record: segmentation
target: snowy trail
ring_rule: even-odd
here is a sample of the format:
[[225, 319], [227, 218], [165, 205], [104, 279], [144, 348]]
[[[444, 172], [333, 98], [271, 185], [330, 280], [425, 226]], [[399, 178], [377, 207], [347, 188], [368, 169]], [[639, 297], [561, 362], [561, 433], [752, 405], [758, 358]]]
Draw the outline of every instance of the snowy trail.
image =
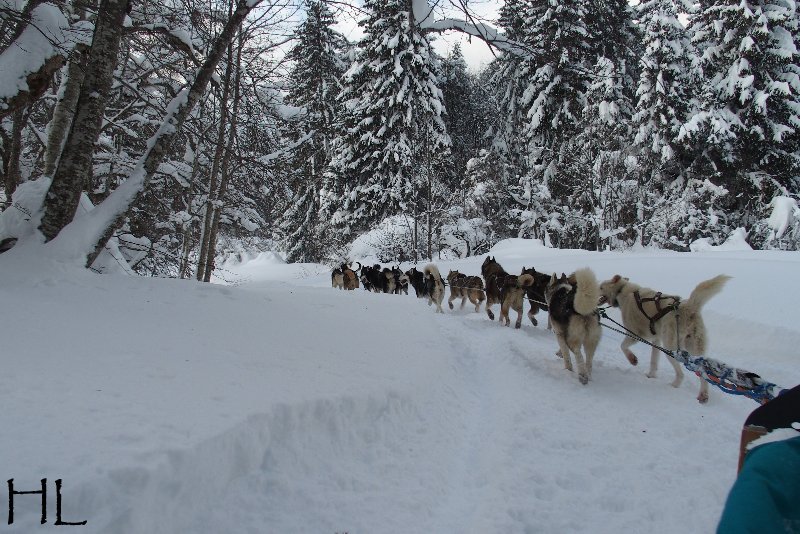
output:
[[[2, 273], [4, 302], [18, 313], [9, 319], [0, 385], [4, 405], [0, 425], [8, 431], [0, 446], [0, 470], [29, 490], [40, 477], [65, 478], [69, 519], [89, 519], [82, 532], [113, 533], [236, 532], [461, 533], [639, 532], [712, 532], [734, 476], [741, 423], [756, 404], [712, 390], [709, 405], [697, 404], [698, 378], [687, 375], [680, 389], [671, 388], [672, 368], [662, 359], [658, 379], [645, 378], [649, 349], [636, 345], [640, 366], [631, 367], [619, 351], [621, 335], [605, 330], [595, 361], [592, 381], [585, 387], [564, 368], [542, 312], [536, 328], [524, 317], [521, 330], [505, 327], [468, 308], [439, 315], [415, 297], [333, 291], [321, 266], [280, 266], [259, 277], [258, 264], [249, 266], [252, 279], [234, 288], [168, 280], [109, 277], [55, 271]], [[800, 290], [783, 282], [798, 266], [800, 255], [744, 254], [748, 261], [662, 254], [606, 254], [536, 249], [536, 255], [507, 247], [503, 265], [511, 272], [530, 264], [559, 271], [592, 264], [600, 278], [619, 272], [685, 295], [704, 276], [726, 271], [736, 278], [705, 310], [714, 354], [791, 387], [800, 381], [797, 353], [800, 332], [788, 313]], [[38, 519], [37, 501], [29, 498], [20, 503], [11, 532], [27, 532]], [[480, 257], [441, 265], [479, 273]], [[86, 325], [92, 325], [94, 346], [85, 345]]]

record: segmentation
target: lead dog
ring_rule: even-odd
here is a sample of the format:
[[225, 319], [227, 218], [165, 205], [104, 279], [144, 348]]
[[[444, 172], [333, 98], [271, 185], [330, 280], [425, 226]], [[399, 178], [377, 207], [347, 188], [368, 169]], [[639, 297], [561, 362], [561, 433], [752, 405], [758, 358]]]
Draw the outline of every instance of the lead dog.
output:
[[441, 306], [444, 296], [444, 283], [437, 267], [433, 264], [428, 264], [423, 268], [424, 282], [428, 298], [428, 305], [436, 304], [436, 312], [440, 313], [444, 313]]
[[481, 304], [485, 299], [483, 282], [479, 276], [468, 276], [457, 271], [450, 270], [448, 274], [447, 279], [450, 289], [450, 296], [448, 300], [449, 309], [453, 309], [453, 299], [461, 298], [460, 310], [464, 308], [467, 298], [475, 307], [475, 312], [479, 312]]
[[[664, 295], [649, 288], [642, 287], [618, 275], [600, 285], [601, 303], [607, 302], [612, 306], [619, 307], [624, 326], [634, 334], [652, 343], [660, 345], [669, 350], [683, 349], [696, 356], [703, 355], [706, 350], [706, 331], [701, 314], [701, 310], [708, 300], [720, 292], [730, 276], [720, 275], [699, 283], [685, 301], [676, 296]], [[621, 349], [632, 365], [636, 365], [638, 360], [629, 347], [638, 341], [627, 336], [621, 344]], [[671, 385], [678, 388], [683, 380], [683, 372], [679, 363], [669, 356], [668, 360], [675, 370], [675, 378]], [[654, 379], [657, 372], [659, 349], [652, 347], [650, 369], [647, 376]], [[700, 403], [708, 402], [708, 385], [701, 376], [700, 381], [700, 392], [697, 398]]]
[[[591, 377], [593, 357], [601, 336], [601, 327], [599, 323], [599, 316], [595, 313], [600, 294], [600, 290], [594, 273], [588, 267], [577, 271], [568, 277], [564, 274], [558, 279], [554, 272], [545, 290], [545, 301], [548, 307], [550, 323], [557, 339], [566, 370], [573, 371], [570, 352], [574, 352], [578, 370], [578, 379], [585, 386]], [[585, 358], [581, 350], [582, 346], [586, 353]]]

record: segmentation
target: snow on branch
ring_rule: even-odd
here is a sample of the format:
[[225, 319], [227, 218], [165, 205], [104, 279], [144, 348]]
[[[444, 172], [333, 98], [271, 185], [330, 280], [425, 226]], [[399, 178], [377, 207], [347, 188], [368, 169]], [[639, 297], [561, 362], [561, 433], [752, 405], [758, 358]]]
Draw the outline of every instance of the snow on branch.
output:
[[459, 20], [451, 18], [446, 18], [431, 22], [422, 26], [423, 30], [434, 32], [441, 32], [449, 30], [455, 30], [480, 39], [490, 45], [507, 52], [517, 55], [527, 55], [525, 47], [520, 44], [506, 37], [496, 29], [489, 25], [481, 22], [471, 22]]
[[527, 55], [531, 54], [523, 45], [508, 38], [491, 25], [477, 20], [470, 13], [465, 3], [460, 2], [458, 8], [463, 11], [466, 20], [461, 20], [454, 18], [446, 17], [437, 20], [434, 16], [433, 9], [428, 0], [413, 0], [412, 6], [414, 18], [417, 24], [423, 32], [434, 32], [438, 33], [451, 30], [459, 31], [468, 35], [479, 38], [491, 46], [516, 55]]
[[157, 34], [163, 36], [168, 43], [175, 49], [183, 53], [198, 67], [202, 64], [201, 60], [196, 56], [194, 45], [187, 31], [180, 29], [171, 28], [164, 24], [145, 24], [141, 25], [127, 27], [125, 31], [129, 32]]
[[55, 71], [63, 65], [64, 57], [75, 41], [70, 31], [70, 24], [59, 8], [52, 3], [43, 3], [31, 11], [30, 20], [17, 38], [0, 55], [0, 117], [9, 114], [17, 107], [37, 98], [45, 91]]

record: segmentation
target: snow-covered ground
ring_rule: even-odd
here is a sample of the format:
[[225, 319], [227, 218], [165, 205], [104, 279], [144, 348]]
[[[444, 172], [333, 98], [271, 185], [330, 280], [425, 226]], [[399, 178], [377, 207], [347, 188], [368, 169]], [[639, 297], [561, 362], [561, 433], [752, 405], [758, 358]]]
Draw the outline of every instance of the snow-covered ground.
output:
[[[649, 351], [636, 345], [641, 364], [632, 368], [619, 351], [620, 334], [605, 330], [591, 381], [586, 387], [562, 367], [551, 332], [524, 321], [522, 329], [504, 328], [467, 308], [440, 315], [414, 297], [331, 290], [328, 268], [317, 265], [286, 265], [269, 253], [241, 264], [225, 263], [226, 279], [235, 279], [236, 286], [91, 273], [31, 259], [16, 249], [0, 256], [0, 301], [4, 309], [0, 401], [0, 475], [14, 480], [15, 490], [38, 490], [40, 478], [48, 478], [48, 525], [39, 526], [40, 502], [38, 495], [16, 495], [14, 525], [0, 512], [0, 532], [46, 531], [56, 521], [54, 480], [63, 479], [63, 520], [89, 522], [77, 532], [431, 533], [712, 532], [735, 474], [741, 425], [756, 403], [712, 389], [708, 405], [697, 404], [698, 379], [688, 375], [680, 389], [671, 389], [672, 368], [663, 361], [658, 379], [645, 378]], [[735, 278], [704, 310], [714, 357], [748, 369], [786, 387], [800, 383], [800, 326], [797, 319], [799, 254], [728, 249], [684, 253], [645, 251], [624, 253], [551, 250], [530, 241], [514, 240], [499, 243], [491, 253], [510, 273], [525, 265], [559, 273], [590, 265], [601, 280], [618, 273], [662, 291], [687, 295], [697, 282], [723, 272]], [[443, 275], [451, 268], [478, 275], [483, 257], [440, 263]], [[8, 502], [4, 483], [0, 502]]]

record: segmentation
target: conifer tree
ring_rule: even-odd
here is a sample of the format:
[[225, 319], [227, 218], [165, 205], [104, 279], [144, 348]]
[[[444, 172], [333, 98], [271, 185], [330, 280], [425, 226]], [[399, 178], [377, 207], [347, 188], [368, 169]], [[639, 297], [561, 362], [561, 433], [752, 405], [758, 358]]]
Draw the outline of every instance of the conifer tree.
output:
[[730, 211], [738, 211], [746, 225], [758, 205], [768, 203], [771, 195], [783, 188], [797, 191], [799, 129], [800, 125], [800, 79], [798, 69], [798, 16], [794, 0], [707, 0], [693, 23], [694, 41], [699, 49], [703, 80], [700, 108], [686, 123], [683, 134], [690, 142], [702, 144], [704, 151], [695, 169], [727, 188]]
[[[512, 53], [506, 51], [490, 66], [490, 79], [496, 104], [497, 119], [493, 127], [494, 143], [492, 150], [499, 151], [507, 162], [513, 175], [522, 176], [528, 173], [528, 161], [524, 130], [528, 120], [526, 116], [527, 107], [524, 103], [525, 94], [531, 85], [537, 63], [533, 53], [524, 54]], [[508, 38], [527, 46], [530, 52], [537, 50], [536, 45], [537, 39], [528, 31], [531, 23], [545, 6], [546, 0], [506, 0], [500, 11], [499, 24], [505, 31]]]
[[344, 39], [333, 31], [334, 17], [325, 3], [320, 0], [306, 0], [306, 19], [296, 31], [297, 42], [288, 55], [294, 66], [289, 75], [289, 90], [286, 101], [302, 110], [298, 118], [289, 125], [291, 140], [299, 144], [288, 170], [291, 174], [289, 182], [292, 197], [279, 224], [283, 234], [288, 262], [314, 262], [322, 259], [325, 252], [324, 227], [327, 221], [319, 219], [320, 207], [320, 191], [323, 185], [323, 175], [331, 156], [331, 141], [334, 123], [339, 112], [337, 101], [339, 90], [339, 79], [345, 68], [340, 57]]
[[690, 12], [693, 7], [683, 0], [649, 0], [639, 5], [639, 15], [643, 36], [643, 53], [640, 63], [641, 71], [636, 88], [637, 107], [633, 117], [634, 143], [641, 148], [640, 164], [644, 167], [643, 174], [654, 177], [659, 181], [673, 178], [682, 172], [684, 149], [678, 139], [681, 127], [691, 110], [691, 92], [695, 86], [696, 78], [692, 60], [695, 56], [694, 49], [684, 25], [679, 21], [677, 7], [681, 5], [683, 12]]
[[456, 44], [450, 54], [442, 62], [440, 84], [447, 113], [444, 118], [446, 128], [452, 142], [451, 150], [453, 163], [448, 181], [453, 189], [461, 188], [466, 169], [467, 162], [485, 145], [485, 135], [487, 127], [486, 107], [478, 100], [483, 97], [479, 90], [474, 76], [469, 73], [459, 44]]
[[562, 144], [576, 134], [585, 108], [586, 74], [586, 63], [591, 51], [590, 35], [586, 23], [586, 9], [582, 3], [571, 0], [551, 0], [546, 10], [530, 10], [526, 22], [526, 31], [533, 36], [538, 36], [540, 44], [536, 68], [522, 101], [527, 110], [525, 132], [529, 145], [534, 181], [543, 181], [556, 199], [564, 199], [569, 193], [570, 187], [559, 164], [559, 153]]
[[445, 112], [438, 83], [436, 60], [427, 37], [422, 33], [414, 20], [410, 0], [365, 0], [368, 17], [361, 22], [365, 35], [360, 44], [355, 63], [345, 74], [342, 98], [345, 111], [336, 148], [336, 155], [330, 166], [327, 203], [340, 203], [332, 219], [345, 235], [370, 228], [388, 216], [413, 209], [414, 203], [432, 189], [430, 185], [431, 169], [435, 175], [448, 158], [450, 141], [443, 119]]

